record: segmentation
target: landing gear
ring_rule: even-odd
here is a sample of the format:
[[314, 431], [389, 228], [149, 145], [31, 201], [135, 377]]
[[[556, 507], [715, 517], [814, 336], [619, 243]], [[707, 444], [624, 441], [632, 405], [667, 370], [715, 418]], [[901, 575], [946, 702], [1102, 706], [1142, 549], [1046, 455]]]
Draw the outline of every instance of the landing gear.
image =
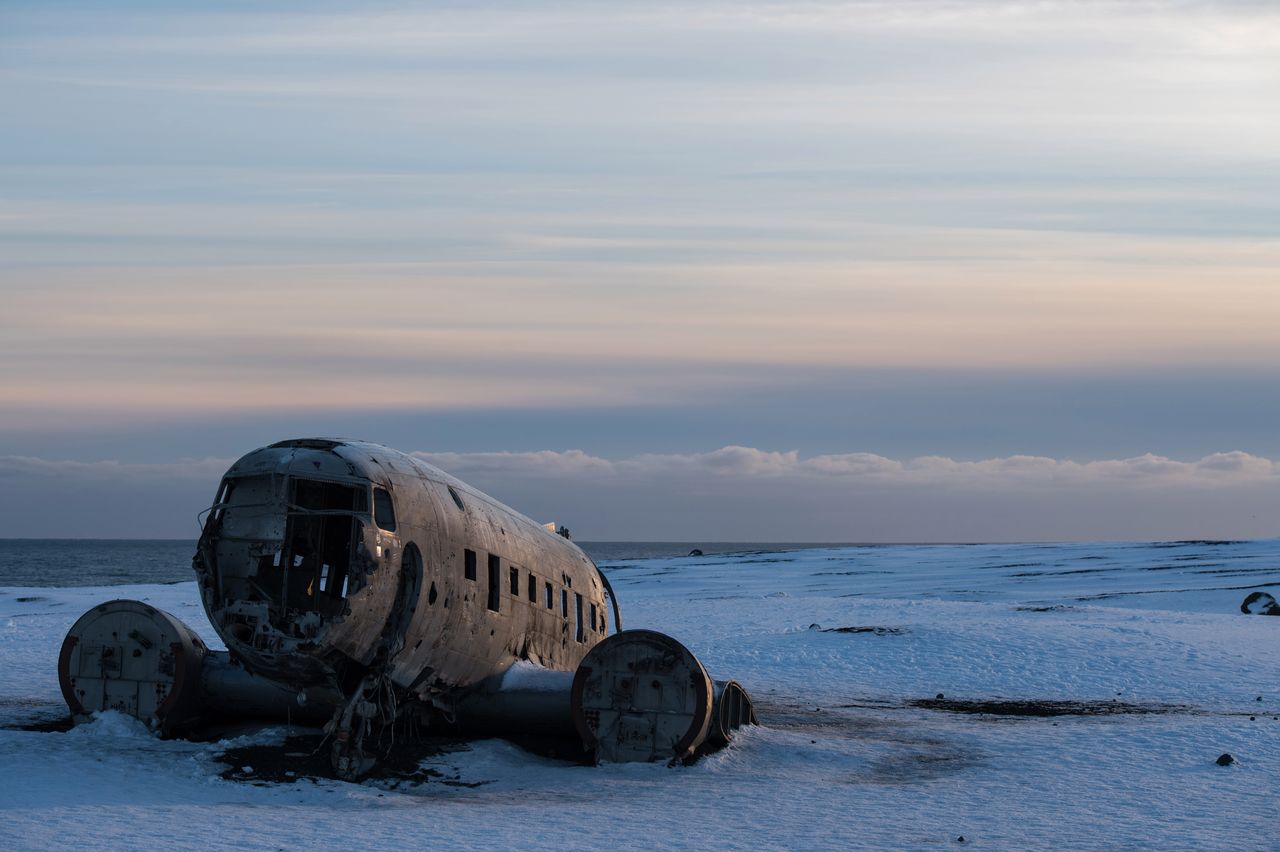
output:
[[325, 727], [325, 731], [333, 737], [331, 764], [336, 775], [343, 780], [354, 781], [371, 771], [376, 764], [376, 757], [365, 752], [363, 746], [373, 724], [381, 715], [376, 700], [369, 700], [377, 695], [382, 680], [380, 676], [367, 675], [345, 703], [339, 707], [334, 716]]

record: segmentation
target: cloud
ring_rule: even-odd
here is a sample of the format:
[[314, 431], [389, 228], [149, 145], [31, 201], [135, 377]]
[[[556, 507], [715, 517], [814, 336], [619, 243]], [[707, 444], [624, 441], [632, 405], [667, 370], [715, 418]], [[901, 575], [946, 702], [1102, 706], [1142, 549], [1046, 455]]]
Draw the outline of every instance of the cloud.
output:
[[[890, 485], [953, 486], [992, 488], [1015, 488], [1030, 485], [1150, 485], [1195, 484], [1225, 486], [1236, 484], [1280, 483], [1280, 462], [1241, 451], [1213, 453], [1197, 460], [1181, 461], [1150, 453], [1130, 458], [1080, 462], [1039, 456], [1021, 455], [966, 461], [935, 455], [898, 460], [871, 453], [820, 454], [806, 457], [795, 451], [776, 451], [733, 445], [702, 453], [637, 455], [613, 460], [579, 450], [515, 452], [503, 451], [466, 453], [417, 451], [410, 454], [461, 478], [476, 477], [499, 480], [505, 477], [555, 481], [612, 480], [624, 483], [705, 478], [728, 482], [781, 479]], [[102, 481], [195, 480], [214, 484], [232, 463], [233, 458], [186, 458], [171, 462], [140, 463], [105, 460], [93, 461], [53, 460], [30, 456], [0, 455], [0, 480], [36, 477], [66, 481]]]
[[1221, 485], [1280, 482], [1280, 463], [1241, 451], [1212, 454], [1197, 460], [1181, 461], [1149, 453], [1131, 458], [1080, 462], [1039, 456], [1017, 455], [966, 462], [937, 455], [898, 460], [870, 453], [825, 454], [803, 457], [796, 451], [779, 452], [739, 446], [727, 446], [710, 452], [686, 454], [647, 454], [612, 461], [577, 450], [518, 453], [413, 453], [417, 457], [464, 477], [475, 474], [566, 479], [601, 476], [636, 479], [711, 477], [727, 480], [751, 480], [775, 478], [864, 482], [885, 485], [946, 485], [987, 488], [1038, 485], [1080, 485], [1101, 484], [1150, 485], [1186, 484]]
[[412, 455], [449, 472], [462, 471], [474, 473], [547, 476], [612, 475], [616, 472], [614, 463], [578, 450], [560, 452], [545, 450], [533, 452], [515, 453], [511, 452], [451, 453], [413, 452]]
[[0, 480], [27, 478], [61, 480], [70, 482], [81, 481], [101, 482], [105, 481], [188, 480], [216, 483], [234, 460], [221, 458], [183, 459], [173, 462], [145, 463], [129, 463], [112, 460], [89, 461], [51, 460], [31, 456], [5, 455], [0, 457]]
[[[1274, 520], [1280, 501], [1280, 465], [1270, 459], [1240, 451], [1216, 453], [1189, 461], [1152, 454], [1081, 462], [1037, 456], [1015, 455], [973, 461], [934, 456], [894, 459], [871, 453], [803, 454], [728, 445], [710, 452], [647, 454], [611, 459], [581, 451], [413, 453], [540, 521], [563, 521], [585, 540], [860, 541], [999, 541], [1263, 537], [1277, 534]], [[231, 459], [210, 458], [151, 463], [64, 460], [0, 455], [0, 536], [189, 537]]]
[[965, 460], [934, 455], [898, 459], [862, 452], [808, 455], [740, 446], [728, 446], [705, 453], [651, 454], [609, 459], [576, 450], [567, 452], [418, 454], [535, 518], [565, 522], [585, 540], [919, 542], [1093, 540], [1160, 540], [1190, 538], [1257, 538], [1277, 535], [1276, 512], [1280, 505], [1280, 465], [1268, 458], [1236, 450], [1183, 460], [1150, 453], [1126, 458], [1087, 460], [1021, 455]]

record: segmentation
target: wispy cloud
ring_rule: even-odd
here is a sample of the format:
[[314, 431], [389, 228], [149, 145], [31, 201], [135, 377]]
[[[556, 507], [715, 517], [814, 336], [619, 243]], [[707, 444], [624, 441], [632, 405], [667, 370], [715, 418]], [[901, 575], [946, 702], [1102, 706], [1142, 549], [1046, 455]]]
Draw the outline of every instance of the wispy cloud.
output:
[[[1012, 456], [970, 461], [937, 456], [895, 459], [872, 453], [817, 454], [729, 446], [705, 453], [647, 454], [610, 458], [579, 451], [415, 453], [535, 518], [565, 522], [581, 537], [592, 539], [883, 541], [944, 541], [1214, 537], [1258, 537], [1280, 533], [1274, 519], [1280, 509], [1280, 463], [1238, 450], [1185, 461], [1157, 455], [1080, 462], [1046, 457]], [[192, 534], [193, 520], [206, 506], [231, 459], [186, 459], [170, 462], [71, 461], [0, 455], [0, 484], [5, 495], [23, 494], [22, 500], [5, 499], [0, 517], [0, 535], [171, 536]]]
[[898, 460], [871, 453], [826, 454], [803, 457], [796, 451], [771, 451], [731, 445], [712, 452], [688, 454], [652, 454], [611, 461], [576, 450], [564, 451], [469, 453], [415, 453], [418, 457], [465, 477], [472, 474], [568, 479], [614, 477], [629, 481], [659, 478], [684, 479], [707, 476], [724, 479], [753, 480], [782, 478], [846, 480], [852, 484], [948, 485], [985, 488], [1019, 488], [1029, 486], [1072, 486], [1108, 484], [1129, 486], [1214, 485], [1280, 483], [1280, 463], [1241, 451], [1217, 453], [1186, 462], [1148, 453], [1134, 458], [1078, 462], [1072, 460], [1022, 455], [963, 462], [942, 456], [927, 456]]
[[216, 483], [234, 460], [217, 458], [183, 459], [172, 462], [122, 462], [114, 460], [85, 461], [71, 460], [53, 460], [27, 456], [3, 455], [0, 459], [0, 481], [24, 479], [46, 479], [71, 483], [98, 483], [152, 481], [176, 481], [195, 480], [211, 486]]
[[[1196, 460], [1178, 460], [1153, 454], [1121, 459], [1083, 461], [1021, 455], [979, 460], [957, 460], [942, 456], [924, 456], [899, 460], [872, 453], [849, 453], [802, 456], [798, 451], [775, 451], [730, 445], [710, 452], [682, 454], [645, 454], [613, 460], [579, 450], [515, 452], [503, 451], [467, 453], [415, 451], [412, 455], [460, 477], [541, 479], [550, 482], [607, 479], [630, 483], [712, 477], [722, 480], [746, 482], [779, 479], [846, 481], [856, 483], [1013, 488], [1028, 486], [1121, 485], [1162, 486], [1185, 484], [1228, 486], [1235, 484], [1280, 483], [1280, 462], [1241, 451], [1215, 453]], [[215, 483], [235, 459], [214, 457], [163, 462], [79, 461], [7, 455], [0, 457], [0, 478], [45, 477], [75, 481], [194, 479]]]

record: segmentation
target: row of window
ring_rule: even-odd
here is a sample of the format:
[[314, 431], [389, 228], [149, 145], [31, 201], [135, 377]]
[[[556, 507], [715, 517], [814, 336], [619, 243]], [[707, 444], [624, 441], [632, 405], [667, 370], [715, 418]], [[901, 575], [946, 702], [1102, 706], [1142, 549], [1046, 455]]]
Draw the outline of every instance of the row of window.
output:
[[[582, 595], [575, 593], [576, 640], [583, 643], [588, 623], [591, 631], [605, 632], [606, 627], [604, 613], [599, 611], [595, 602], [589, 603], [589, 619], [584, 618], [584, 603]], [[389, 532], [396, 532], [397, 526], [394, 505], [387, 489], [375, 486], [373, 490], [374, 520], [378, 527]], [[498, 613], [501, 608], [501, 561], [499, 555], [487, 554], [488, 577], [487, 608]], [[464, 572], [466, 579], [475, 582], [478, 578], [478, 553], [473, 550], [464, 548]], [[509, 594], [517, 599], [521, 594], [520, 568], [509, 564]], [[530, 603], [537, 605], [539, 580], [531, 571], [527, 574], [527, 596]], [[543, 582], [543, 603], [546, 610], [555, 610], [555, 591], [551, 582]], [[560, 588], [560, 603], [561, 617], [569, 619], [569, 578], [564, 576], [566, 588]], [[452, 486], [448, 486], [448, 492], [459, 509], [465, 511], [465, 506], [460, 495]], [[362, 490], [357, 496], [364, 497]]]
[[[591, 631], [605, 632], [606, 627], [604, 615], [594, 602], [589, 603], [589, 611], [584, 614], [584, 600], [581, 594], [575, 592], [576, 641], [585, 642], [588, 624]], [[500, 612], [502, 595], [500, 557], [494, 554], [487, 554], [487, 609], [496, 612]], [[470, 581], [478, 581], [478, 553], [473, 550], [464, 548], [464, 577]], [[508, 565], [508, 589], [511, 596], [519, 600], [521, 592], [520, 568], [514, 565]], [[555, 610], [555, 590], [551, 581], [541, 581], [541, 600], [545, 610]], [[539, 604], [539, 578], [530, 570], [527, 574], [527, 601], [535, 606]], [[571, 580], [565, 575], [566, 587], [559, 588], [561, 618], [568, 619], [570, 611], [569, 588]]]

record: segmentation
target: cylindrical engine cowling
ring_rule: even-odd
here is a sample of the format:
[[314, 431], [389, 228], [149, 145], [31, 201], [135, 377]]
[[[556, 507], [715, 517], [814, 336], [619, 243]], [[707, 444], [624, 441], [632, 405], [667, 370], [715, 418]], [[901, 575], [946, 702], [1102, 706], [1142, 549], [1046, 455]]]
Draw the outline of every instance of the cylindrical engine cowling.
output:
[[706, 738], [712, 722], [713, 684], [700, 662], [688, 649], [669, 636], [649, 630], [628, 630], [609, 636], [591, 649], [575, 673], [571, 696], [572, 717], [585, 746], [594, 750], [597, 761], [618, 762], [681, 759], [690, 757]]
[[331, 717], [337, 699], [323, 690], [306, 690], [311, 699], [303, 704], [297, 691], [286, 685], [252, 674], [232, 661], [227, 651], [209, 651], [193, 630], [174, 616], [139, 601], [117, 600], [98, 605], [80, 617], [65, 637], [59, 660], [59, 680], [65, 698], [76, 722], [84, 721], [95, 711], [116, 710], [138, 718], [163, 733], [192, 723], [220, 716], [268, 718], [318, 724]]
[[293, 723], [321, 725], [331, 717], [342, 696], [334, 690], [321, 688], [299, 691], [289, 686], [249, 673], [246, 669], [232, 661], [228, 651], [212, 651], [205, 655], [200, 681], [205, 716], [214, 717], [273, 719]]
[[163, 731], [198, 715], [202, 708], [201, 667], [207, 648], [193, 630], [171, 615], [142, 602], [122, 599], [102, 603], [82, 615], [69, 630], [61, 649], [58, 667], [60, 686], [73, 716], [80, 720], [99, 710], [116, 710], [132, 715]]
[[745, 725], [756, 725], [758, 722], [751, 699], [744, 689], [735, 681], [714, 681], [714, 702], [712, 714], [712, 722], [708, 733], [707, 742], [717, 745], [726, 745], [731, 739], [734, 731]]

